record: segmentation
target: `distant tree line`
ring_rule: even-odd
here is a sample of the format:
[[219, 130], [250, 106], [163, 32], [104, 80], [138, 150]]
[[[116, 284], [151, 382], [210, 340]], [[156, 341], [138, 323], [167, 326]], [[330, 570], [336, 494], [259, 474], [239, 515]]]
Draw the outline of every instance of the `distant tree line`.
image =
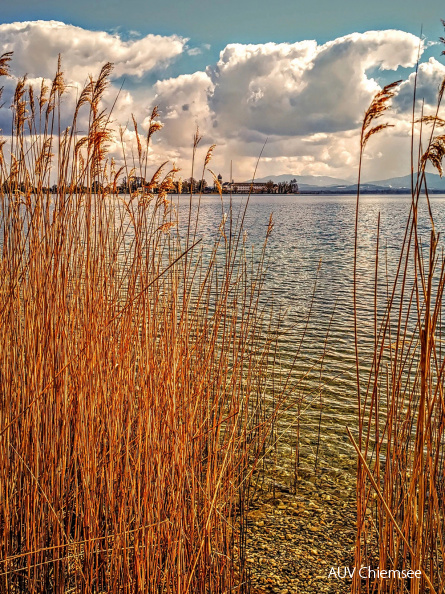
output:
[[[95, 193], [110, 192], [117, 192], [122, 194], [133, 193], [139, 190], [147, 189], [148, 183], [143, 177], [132, 177], [128, 180], [125, 176], [120, 184], [115, 187], [107, 186], [96, 180], [91, 184], [91, 191]], [[205, 179], [196, 179], [191, 177], [181, 181], [178, 180], [174, 182], [174, 186], [173, 193], [189, 194], [192, 190], [193, 193], [203, 193], [213, 191], [214, 187], [209, 185]], [[298, 192], [298, 186], [296, 178], [288, 182], [280, 182], [277, 184], [270, 180], [265, 184], [265, 191], [269, 193], [277, 193], [282, 194]], [[27, 186], [23, 183], [11, 187], [9, 183], [5, 181], [2, 185], [3, 193], [11, 192], [30, 193], [35, 193], [38, 189]], [[69, 188], [65, 188], [65, 192], [86, 193], [89, 189], [83, 185], [74, 185]], [[38, 190], [46, 193], [57, 193], [63, 190], [55, 184]], [[150, 192], [157, 193], [157, 188], [151, 188]], [[223, 191], [230, 191], [226, 187]]]
[[294, 193], [298, 191], [298, 184], [296, 179], [295, 178], [288, 182], [285, 182], [287, 181], [277, 183], [278, 193], [281, 194]]

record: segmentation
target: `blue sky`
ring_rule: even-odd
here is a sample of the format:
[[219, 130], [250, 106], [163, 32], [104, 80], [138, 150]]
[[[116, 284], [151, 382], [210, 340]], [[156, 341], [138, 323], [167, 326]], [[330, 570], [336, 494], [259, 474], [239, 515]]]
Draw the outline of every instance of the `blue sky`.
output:
[[321, 42], [353, 32], [363, 32], [367, 30], [397, 28], [417, 35], [422, 25], [427, 36], [435, 40], [441, 33], [440, 17], [445, 18], [444, 3], [438, 0], [427, 0], [423, 2], [416, 0], [311, 0], [224, 0], [224, 2], [212, 0], [128, 0], [124, 2], [120, 0], [43, 0], [39, 2], [27, 0], [17, 0], [12, 3], [2, 3], [1, 17], [3, 22], [30, 20], [57, 20], [97, 30], [111, 30], [119, 27], [124, 31], [136, 30], [143, 34], [156, 33], [164, 35], [177, 34], [191, 38], [194, 44], [209, 43], [219, 50], [230, 42], [251, 43], [260, 43], [268, 41], [289, 42], [314, 38]]
[[[248, 178], [265, 138], [268, 142], [259, 174], [320, 174], [351, 179], [355, 178], [357, 136], [361, 115], [378, 87], [399, 77], [404, 81], [394, 104], [394, 133], [375, 140], [369, 153], [365, 177], [377, 179], [406, 173], [408, 120], [413, 71], [422, 27], [425, 39], [422, 46], [419, 96], [425, 97], [426, 109], [433, 108], [435, 91], [444, 74], [441, 44], [436, 43], [443, 30], [440, 18], [445, 18], [444, 5], [437, 0], [422, 2], [396, 0], [354, 1], [228, 0], [221, 2], [199, 0], [154, 2], [141, 0], [122, 2], [115, 0], [78, 1], [43, 0], [39, 2], [21, 0], [1, 6], [0, 51], [15, 50], [14, 75], [26, 73], [33, 79], [51, 76], [58, 52], [62, 53], [66, 74], [75, 90], [109, 58], [116, 65], [110, 97], [126, 76], [118, 113], [125, 125], [133, 112], [143, 127], [153, 104], [159, 104], [164, 128], [157, 147], [160, 159], [166, 157], [186, 166], [190, 156], [190, 140], [197, 123], [204, 135], [203, 144], [216, 142], [215, 168], [228, 171], [230, 160], [236, 160], [235, 178]], [[7, 115], [0, 113], [0, 127]], [[129, 129], [128, 142], [133, 138]]]
[[443, 30], [440, 19], [445, 17], [445, 9], [442, 1], [436, 0], [372, 0], [267, 0], [125, 0], [41, 0], [18, 0], [10, 3], [3, 3], [0, 19], [4, 22], [31, 20], [56, 20], [94, 30], [118, 31], [124, 37], [134, 32], [144, 35], [151, 33], [166, 35], [176, 34], [190, 39], [192, 47], [212, 46], [198, 57], [190, 57], [179, 66], [182, 71], [205, 67], [207, 63], [216, 60], [220, 51], [229, 43], [293, 42], [308, 39], [315, 39], [320, 43], [354, 32], [363, 32], [375, 29], [398, 29], [418, 35], [423, 27], [424, 34], [431, 40], [437, 40]]

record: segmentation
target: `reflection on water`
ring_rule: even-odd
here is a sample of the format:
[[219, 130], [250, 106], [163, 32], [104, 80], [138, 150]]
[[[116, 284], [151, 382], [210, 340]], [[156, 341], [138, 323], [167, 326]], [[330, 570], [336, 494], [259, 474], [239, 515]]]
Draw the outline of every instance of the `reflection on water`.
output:
[[[305, 377], [298, 385], [300, 393], [304, 392], [308, 406], [302, 420], [306, 453], [309, 460], [314, 457], [321, 423], [321, 466], [349, 467], [353, 458], [344, 426], [356, 427], [356, 393], [353, 330], [352, 292], [355, 209], [355, 196], [251, 196], [245, 220], [249, 243], [260, 247], [265, 237], [270, 213], [273, 213], [274, 227], [268, 250], [269, 263], [263, 302], [273, 303], [276, 310], [286, 310], [285, 333], [281, 339], [280, 362], [284, 368], [289, 366], [298, 347], [311, 308], [311, 315], [300, 356], [294, 373], [296, 380]], [[360, 207], [358, 270], [358, 296], [361, 360], [364, 371], [370, 366], [374, 336], [374, 280], [378, 214], [380, 219], [379, 281], [378, 292], [380, 303], [384, 303], [387, 293], [386, 277], [394, 278], [410, 206], [410, 196], [362, 196]], [[218, 232], [222, 214], [229, 211], [229, 197], [225, 196], [223, 206], [218, 196], [206, 196], [201, 199], [198, 233], [209, 247]], [[437, 231], [445, 225], [445, 196], [433, 196], [432, 203]], [[419, 214], [419, 229], [425, 246], [429, 239], [429, 220], [425, 211]], [[176, 199], [180, 222], [185, 224], [188, 211], [188, 198], [180, 197]], [[295, 425], [296, 409], [292, 404], [298, 394], [293, 394], [282, 425]], [[246, 196], [233, 196], [234, 219], [246, 201]], [[295, 429], [291, 427], [283, 439], [284, 449], [295, 441]], [[322, 368], [319, 360], [325, 352]], [[314, 299], [313, 292], [315, 281], [317, 285]]]

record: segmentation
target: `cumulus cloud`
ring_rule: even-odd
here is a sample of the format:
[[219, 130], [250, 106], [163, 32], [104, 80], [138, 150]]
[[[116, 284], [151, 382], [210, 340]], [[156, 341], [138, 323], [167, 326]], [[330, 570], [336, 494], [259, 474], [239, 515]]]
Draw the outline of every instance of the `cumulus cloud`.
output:
[[187, 40], [177, 36], [148, 35], [140, 39], [123, 40], [116, 34], [112, 34], [102, 31], [92, 31], [55, 21], [34, 21], [32, 22], [19, 22], [0, 25], [0, 53], [14, 51], [13, 71], [21, 75], [26, 72], [31, 77], [40, 77], [53, 78], [58, 54], [62, 54], [64, 67], [69, 79], [83, 83], [90, 74], [94, 75], [106, 61], [114, 63], [114, 78], [123, 75], [141, 77], [146, 73], [160, 67], [181, 54]]
[[404, 111], [412, 108], [414, 89], [416, 85], [416, 95], [418, 102], [424, 102], [427, 107], [436, 107], [438, 95], [438, 90], [445, 77], [445, 66], [432, 57], [426, 62], [419, 65], [417, 79], [414, 72], [409, 76], [407, 80], [402, 83], [393, 105]]
[[[26, 73], [28, 82], [38, 92], [43, 79], [52, 80], [55, 74], [59, 54], [62, 59], [62, 68], [67, 85], [63, 98], [63, 117], [61, 123], [62, 129], [70, 124], [75, 104], [80, 92], [91, 76], [96, 79], [101, 68], [108, 61], [114, 65], [110, 78], [112, 82], [124, 75], [133, 78], [132, 90], [119, 90], [117, 84], [112, 84], [103, 97], [102, 108], [109, 109], [113, 106], [113, 118], [118, 123], [124, 125], [131, 120], [132, 112], [140, 122], [152, 108], [153, 93], [137, 93], [137, 81], [150, 72], [160, 76], [167, 65], [185, 51], [187, 39], [174, 35], [170, 36], [150, 35], [138, 38], [131, 34], [130, 40], [123, 40], [117, 32], [93, 31], [55, 21], [33, 21], [0, 24], [0, 54], [12, 51], [13, 55], [11, 66], [12, 78], [3, 80], [4, 88], [3, 98], [6, 108], [0, 110], [0, 129], [7, 130], [10, 124], [10, 112], [6, 109], [10, 101], [18, 78]], [[81, 112], [78, 122], [79, 132], [88, 126], [88, 117]]]
[[214, 88], [212, 81], [206, 73], [199, 71], [190, 75], [183, 75], [170, 79], [156, 82], [154, 89], [156, 93], [154, 100], [159, 107], [160, 111], [163, 115], [163, 120], [165, 124], [164, 137], [167, 142], [181, 146], [190, 145], [190, 140], [197, 125], [203, 131], [207, 133], [211, 130], [211, 114], [209, 102], [209, 98]]
[[[172, 143], [176, 137], [181, 144], [191, 141], [190, 123], [195, 122], [219, 145], [222, 153], [221, 166], [233, 159], [245, 164], [249, 158], [252, 166], [266, 138], [268, 142], [265, 150], [268, 160], [259, 165], [265, 173], [283, 173], [283, 168], [294, 173], [323, 173], [350, 177], [357, 162], [358, 132], [364, 112], [375, 93], [382, 87], [369, 73], [376, 70], [393, 71], [414, 66], [423, 43], [418, 37], [402, 31], [389, 30], [350, 34], [319, 46], [313, 39], [295, 43], [229, 44], [221, 53], [218, 63], [208, 67], [207, 72], [163, 81], [157, 85], [157, 98], [167, 114], [166, 127], [172, 123]], [[383, 158], [382, 144], [388, 143], [389, 133], [373, 138], [371, 153], [376, 164], [390, 166], [390, 160]], [[435, 62], [433, 66], [423, 65], [422, 72], [425, 76], [425, 91], [432, 78], [442, 75]], [[402, 122], [406, 106], [400, 101], [394, 105], [398, 112], [392, 116]], [[397, 146], [397, 156], [401, 155], [401, 138], [390, 142], [391, 146]], [[409, 94], [409, 79], [400, 92]]]
[[233, 133], [240, 129], [255, 130], [266, 135], [275, 134], [288, 136], [349, 130], [356, 127], [360, 121], [364, 110], [379, 87], [375, 80], [368, 78], [367, 70], [377, 67], [386, 70], [394, 70], [401, 66], [407, 67], [415, 65], [420, 40], [413, 35], [399, 31], [373, 31], [361, 34], [355, 33], [319, 46], [314, 40], [294, 43], [251, 45], [231, 44], [222, 52], [217, 66], [208, 70], [216, 88], [211, 101], [218, 127]]
[[[412, 34], [395, 30], [355, 33], [321, 44], [311, 39], [294, 43], [229, 44], [221, 51], [219, 60], [202, 71], [166, 77], [164, 66], [181, 54], [182, 67], [187, 64], [187, 55], [197, 53], [187, 46], [184, 38], [149, 35], [124, 41], [118, 34], [86, 30], [62, 23], [38, 21], [0, 25], [0, 53], [14, 50], [14, 73], [28, 73], [37, 84], [42, 76], [53, 78], [59, 52], [63, 57], [63, 68], [72, 86], [65, 101], [68, 107], [89, 74], [96, 75], [104, 61], [112, 61], [115, 66], [113, 79], [124, 75], [133, 77], [131, 86], [120, 93], [113, 116], [121, 125], [130, 122], [132, 112], [140, 124], [140, 131], [148, 128], [148, 116], [154, 104], [159, 106], [164, 129], [153, 145], [155, 152], [149, 157], [170, 158], [188, 169], [193, 134], [197, 125], [204, 136], [202, 146], [217, 142], [213, 167], [227, 173], [231, 159], [234, 163], [235, 179], [247, 179], [251, 174], [264, 141], [268, 139], [258, 175], [289, 174], [322, 174], [352, 178], [357, 162], [359, 129], [364, 112], [381, 83], [375, 77], [379, 70], [392, 73], [399, 68], [412, 68], [427, 44]], [[398, 127], [372, 139], [367, 150], [366, 169], [370, 176], [384, 177], [403, 172], [409, 161], [403, 148], [410, 126], [406, 125], [411, 107], [414, 75], [405, 76], [393, 104], [391, 116]], [[435, 60], [420, 64], [417, 91], [429, 106], [434, 104], [438, 86], [445, 75], [445, 67]], [[103, 103], [110, 108], [117, 94], [117, 87], [113, 85]], [[155, 73], [158, 81], [149, 89], [142, 77], [149, 72]], [[124, 140], [129, 147], [135, 138], [131, 124]]]

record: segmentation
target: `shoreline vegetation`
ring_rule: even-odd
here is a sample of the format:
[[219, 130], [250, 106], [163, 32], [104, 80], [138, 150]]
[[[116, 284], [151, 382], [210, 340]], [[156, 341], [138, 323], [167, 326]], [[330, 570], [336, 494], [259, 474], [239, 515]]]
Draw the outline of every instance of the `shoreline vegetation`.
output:
[[[410, 593], [444, 593], [445, 412], [442, 304], [445, 285], [445, 263], [426, 179], [427, 163], [442, 173], [445, 139], [440, 111], [445, 82], [440, 85], [436, 113], [417, 115], [416, 95], [413, 99], [411, 207], [395, 275], [379, 277], [379, 219], [375, 249], [375, 279], [368, 292], [374, 303], [374, 340], [370, 373], [364, 371], [357, 296], [359, 231], [362, 164], [371, 137], [389, 127], [384, 118], [399, 83], [386, 86], [373, 99], [362, 122], [356, 204], [353, 304], [355, 350], [357, 419], [346, 431], [351, 443], [351, 464], [356, 470], [349, 480], [328, 470], [300, 465], [300, 417], [305, 411], [294, 363], [305, 354], [305, 329], [295, 347], [294, 359], [285, 371], [277, 364], [283, 318], [261, 298], [267, 273], [267, 244], [274, 228], [270, 217], [259, 252], [251, 250], [244, 230], [245, 210], [224, 212], [222, 184], [210, 167], [214, 146], [209, 147], [202, 166], [196, 159], [200, 131], [194, 137], [190, 179], [210, 173], [221, 201], [221, 222], [213, 247], [204, 249], [197, 229], [202, 192], [190, 188], [187, 226], [181, 229], [170, 194], [183, 191], [178, 169], [165, 163], [152, 172], [147, 158], [153, 137], [161, 128], [156, 107], [143, 133], [133, 117], [136, 149], [131, 156], [122, 149], [121, 166], [107, 156], [109, 142], [123, 141], [123, 129], [114, 130], [101, 102], [113, 66], [108, 63], [80, 94], [69, 127], [62, 127], [65, 84], [60, 58], [54, 80], [36, 89], [20, 78], [13, 97], [11, 135], [0, 141], [0, 478], [0, 591], [7, 593], [216, 593], [371, 592], [400, 594], [409, 588], [404, 580], [382, 577], [400, 571], [421, 573], [409, 584]], [[280, 410], [295, 406], [292, 454], [277, 464]], [[347, 568], [352, 579], [331, 581], [329, 563]], [[422, 208], [430, 220], [429, 237], [419, 235], [418, 218]], [[12, 53], [0, 56], [0, 76], [8, 76]], [[374, 569], [363, 576], [360, 567]]]
[[[96, 80], [91, 79], [79, 97], [70, 127], [61, 129], [64, 82], [60, 59], [56, 76], [48, 85], [43, 81], [37, 93], [22, 77], [13, 96], [11, 136], [0, 144], [0, 275], [2, 279], [0, 298], [0, 590], [5, 593], [28, 592], [249, 592], [250, 580], [246, 561], [247, 515], [260, 478], [257, 471], [273, 446], [275, 420], [285, 395], [298, 389], [290, 371], [284, 376], [275, 364], [282, 317], [259, 303], [265, 277], [265, 253], [274, 222], [270, 218], [259, 253], [250, 251], [243, 228], [245, 212], [222, 214], [219, 231], [212, 247], [205, 252], [197, 235], [198, 198], [191, 193], [187, 226], [179, 229], [176, 210], [169, 198], [178, 170], [164, 163], [154, 171], [142, 194], [133, 190], [132, 179], [148, 176], [148, 151], [152, 137], [161, 128], [156, 107], [143, 138], [133, 120], [138, 152], [131, 157], [122, 152], [123, 167], [107, 157], [107, 144], [124, 133], [111, 128], [110, 115], [100, 108], [112, 66], [106, 63]], [[8, 76], [11, 53], [0, 56], [0, 75]], [[128, 194], [122, 198], [116, 187], [124, 175], [128, 182]], [[51, 176], [57, 175], [57, 194], [49, 192]], [[203, 172], [209, 167], [213, 145], [204, 159]], [[196, 151], [201, 139], [196, 132], [192, 176]]]

